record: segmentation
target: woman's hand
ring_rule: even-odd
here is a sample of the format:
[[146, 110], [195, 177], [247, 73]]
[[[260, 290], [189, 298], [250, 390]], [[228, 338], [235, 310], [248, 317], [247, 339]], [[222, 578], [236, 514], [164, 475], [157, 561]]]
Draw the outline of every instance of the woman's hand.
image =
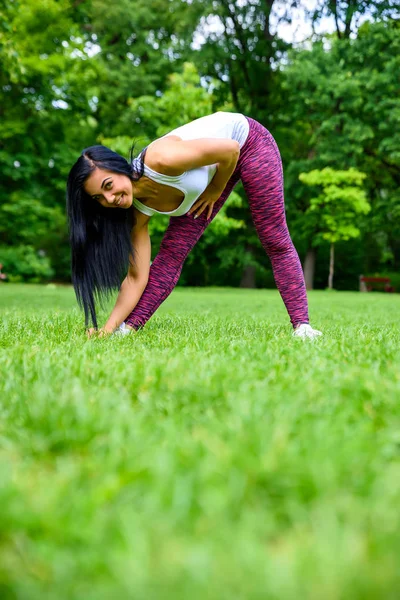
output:
[[201, 215], [203, 211], [207, 209], [207, 219], [211, 218], [214, 206], [217, 201], [221, 195], [223, 190], [215, 187], [212, 182], [211, 182], [188, 212], [188, 214], [195, 213], [195, 219]]
[[106, 337], [112, 334], [112, 331], [107, 330], [104, 328], [96, 329], [92, 327], [92, 328], [87, 329], [86, 334], [88, 338], [94, 337], [103, 338], [101, 337]]

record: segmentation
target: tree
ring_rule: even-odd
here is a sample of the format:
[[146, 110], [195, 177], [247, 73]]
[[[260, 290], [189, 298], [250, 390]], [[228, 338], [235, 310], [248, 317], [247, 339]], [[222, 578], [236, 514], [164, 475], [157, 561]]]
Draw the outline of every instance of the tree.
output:
[[330, 259], [328, 283], [328, 288], [332, 289], [333, 285], [334, 263], [334, 246], [336, 242], [358, 237], [360, 233], [356, 216], [368, 214], [371, 208], [366, 198], [365, 192], [361, 187], [367, 175], [352, 169], [345, 171], [335, 171], [329, 167], [320, 171], [316, 170], [300, 174], [299, 179], [306, 185], [323, 188], [318, 196], [311, 198], [310, 205], [305, 214], [307, 227], [312, 233], [314, 247], [325, 241], [330, 242]]
[[[84, 2], [69, 0], [5, 0], [0, 9], [0, 166], [3, 174], [0, 183], [0, 202], [6, 210], [13, 197], [12, 218], [17, 222], [31, 206], [38, 215], [57, 206], [65, 210], [65, 184], [67, 173], [83, 148], [96, 143], [100, 136], [124, 135], [132, 139], [135, 131], [143, 131], [143, 125], [137, 123], [137, 115], [131, 115], [131, 122], [120, 117], [126, 113], [133, 96], [147, 92], [155, 96], [165, 85], [168, 73], [172, 72], [178, 61], [179, 41], [173, 33], [179, 30], [179, 17], [183, 11], [169, 10], [178, 6], [175, 0], [139, 0], [134, 3], [123, 0], [112, 6], [104, 0]], [[68, 278], [68, 238], [64, 219], [63, 231], [59, 232], [58, 243], [48, 250], [52, 260], [58, 263], [57, 274]], [[32, 246], [37, 250], [44, 246], [29, 225]], [[14, 245], [21, 242], [7, 234], [5, 243]], [[54, 230], [59, 229], [58, 211]]]
[[213, 90], [214, 104], [220, 107], [226, 104], [232, 110], [246, 114], [259, 120], [268, 126], [273, 122], [275, 111], [280, 100], [275, 93], [278, 88], [276, 82], [281, 77], [277, 64], [290, 45], [283, 41], [275, 31], [273, 24], [280, 8], [282, 13], [278, 20], [290, 20], [290, 6], [281, 0], [252, 0], [245, 2], [232, 2], [228, 0], [192, 0], [186, 17], [190, 20], [189, 32], [193, 31], [193, 23], [195, 23], [196, 39], [202, 40], [193, 48], [192, 37], [185, 39], [191, 50], [190, 59], [195, 63], [205, 82]]
[[[289, 216], [294, 231], [308, 231], [303, 226], [304, 215], [309, 206], [310, 194], [306, 187], [299, 185], [299, 173], [326, 167], [343, 170], [352, 167], [369, 175], [364, 186], [372, 209], [371, 216], [362, 227], [361, 238], [366, 249], [366, 263], [360, 266], [361, 271], [377, 270], [386, 263], [397, 270], [400, 265], [399, 187], [400, 183], [400, 143], [396, 125], [400, 111], [400, 25], [395, 22], [389, 21], [373, 24], [367, 22], [360, 28], [356, 39], [337, 39], [333, 36], [314, 44], [311, 49], [291, 52], [288, 66], [284, 69], [283, 90], [291, 107], [290, 113], [283, 111], [280, 116], [279, 137], [289, 141], [282, 147], [284, 164], [288, 165], [285, 172], [286, 192]], [[303, 235], [306, 254], [305, 272], [315, 259], [315, 246]]]
[[331, 17], [334, 19], [337, 38], [342, 39], [348, 38], [357, 32], [361, 17], [367, 14], [369, 18], [380, 19], [394, 16], [396, 8], [394, 2], [390, 0], [317, 0], [316, 5], [306, 11], [313, 24], [324, 18]]
[[[0, 163], [2, 171], [0, 202], [9, 204], [10, 198], [20, 198], [45, 207], [64, 209], [66, 175], [83, 148], [112, 138], [115, 148], [125, 155], [133, 137], [145, 143], [178, 124], [214, 110], [236, 110], [257, 118], [273, 132], [284, 158], [288, 221], [295, 240], [309, 202], [307, 187], [299, 183], [298, 173], [326, 167], [346, 169], [351, 166], [368, 173], [366, 189], [373, 208], [372, 218], [361, 232], [366, 245], [373, 243], [379, 248], [379, 257], [370, 261], [386, 262], [397, 268], [400, 264], [399, 150], [395, 130], [398, 112], [399, 26], [390, 20], [390, 1], [368, 2], [361, 0], [321, 1], [310, 18], [315, 21], [336, 11], [341, 39], [327, 38], [309, 52], [292, 52], [276, 33], [276, 15], [289, 22], [293, 5], [280, 0], [233, 2], [222, 0], [121, 0], [111, 5], [108, 0], [3, 0], [0, 10]], [[254, 270], [260, 268], [265, 256], [254, 232], [243, 192], [238, 190], [244, 200], [228, 204], [226, 216], [245, 225], [211, 245], [215, 257], [243, 272], [242, 282], [254, 286]], [[56, 249], [49, 249], [51, 260], [63, 265], [56, 275], [67, 277], [68, 249], [66, 231], [62, 231]], [[196, 84], [190, 84], [183, 64], [190, 60], [197, 66]], [[379, 24], [365, 23], [356, 35], [359, 15], [387, 19]], [[31, 244], [38, 250], [36, 238]], [[8, 236], [7, 244], [16, 243]], [[218, 23], [216, 31], [209, 26]]]

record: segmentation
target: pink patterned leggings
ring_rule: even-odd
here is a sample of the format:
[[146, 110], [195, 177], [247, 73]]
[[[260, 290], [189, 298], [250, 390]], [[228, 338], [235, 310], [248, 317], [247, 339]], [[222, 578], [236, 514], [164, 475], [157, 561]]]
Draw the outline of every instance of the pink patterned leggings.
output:
[[216, 216], [236, 184], [241, 179], [248, 199], [253, 221], [260, 240], [271, 261], [276, 284], [288, 312], [293, 328], [301, 323], [309, 323], [308, 308], [305, 284], [300, 260], [291, 240], [286, 222], [283, 193], [283, 176], [280, 154], [274, 138], [261, 124], [249, 117], [250, 130], [248, 137], [241, 150], [237, 165], [219, 200], [215, 203], [211, 219], [206, 220], [206, 210], [195, 220], [193, 214], [171, 218], [161, 244], [160, 249], [151, 266], [148, 283], [138, 303], [126, 320], [127, 325], [137, 329], [145, 324], [172, 291], [178, 282], [185, 259], [211, 221]]

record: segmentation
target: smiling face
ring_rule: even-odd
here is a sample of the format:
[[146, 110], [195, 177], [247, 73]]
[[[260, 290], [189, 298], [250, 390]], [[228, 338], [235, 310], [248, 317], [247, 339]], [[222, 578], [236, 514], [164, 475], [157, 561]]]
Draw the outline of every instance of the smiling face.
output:
[[87, 194], [95, 201], [99, 202], [102, 206], [112, 208], [130, 208], [133, 202], [132, 183], [130, 179], [125, 175], [114, 173], [110, 171], [97, 168], [90, 174], [84, 185], [84, 188]]

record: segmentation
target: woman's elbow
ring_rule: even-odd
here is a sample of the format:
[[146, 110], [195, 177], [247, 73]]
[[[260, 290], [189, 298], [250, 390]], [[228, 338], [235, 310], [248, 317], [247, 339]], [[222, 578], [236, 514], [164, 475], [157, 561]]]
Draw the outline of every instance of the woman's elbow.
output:
[[133, 273], [131, 270], [127, 275], [124, 281], [125, 281], [128, 286], [132, 286], [136, 288], [139, 287], [144, 289], [146, 286], [148, 282], [149, 276], [149, 272]]

